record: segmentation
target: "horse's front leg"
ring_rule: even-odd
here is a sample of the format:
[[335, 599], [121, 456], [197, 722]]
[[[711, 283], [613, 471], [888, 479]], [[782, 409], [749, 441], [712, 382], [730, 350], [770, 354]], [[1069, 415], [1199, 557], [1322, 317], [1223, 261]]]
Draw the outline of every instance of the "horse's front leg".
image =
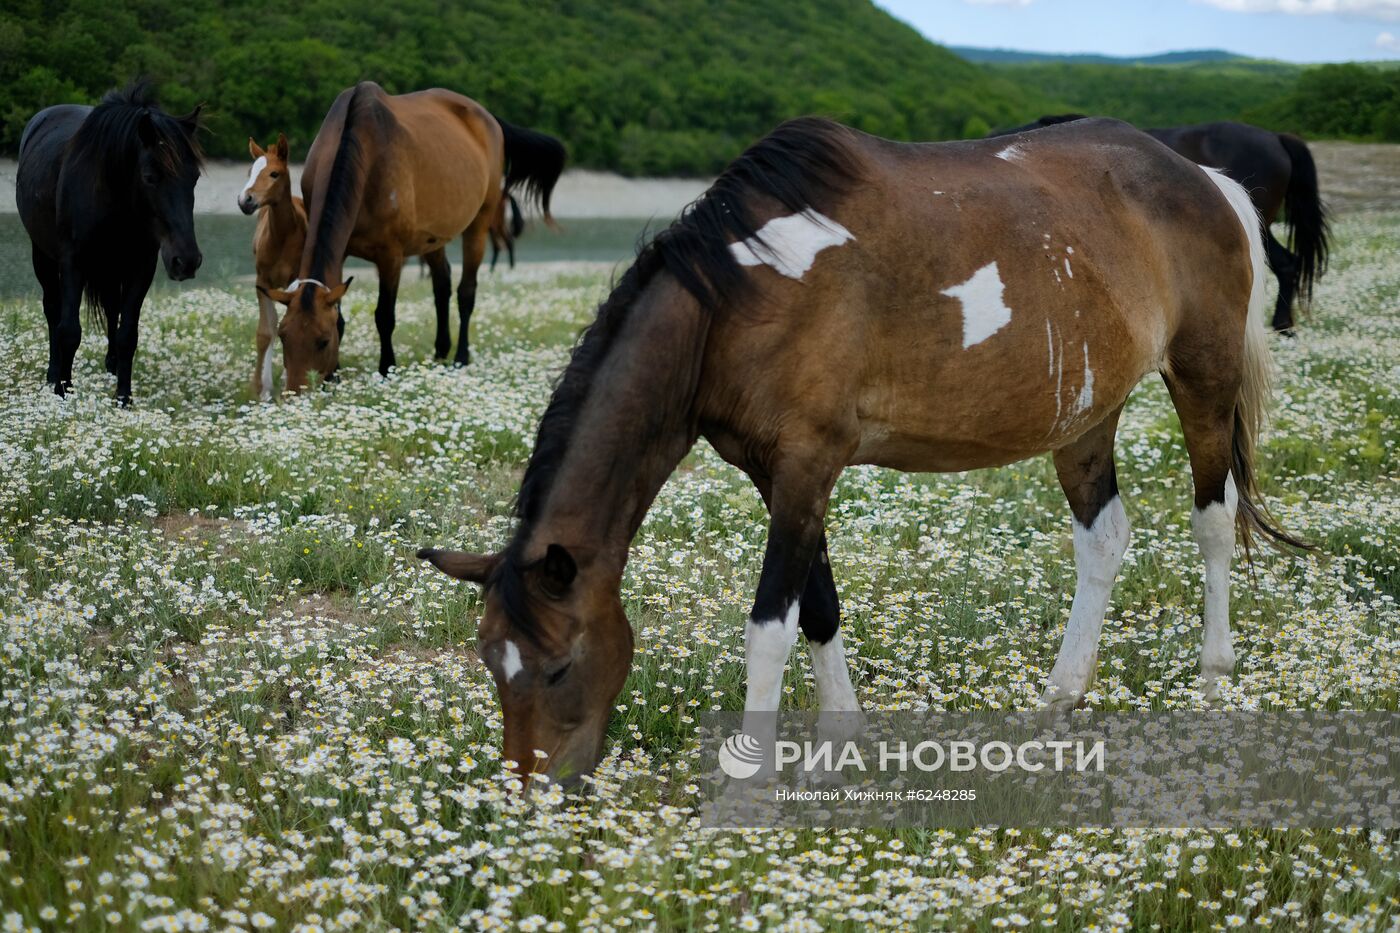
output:
[[117, 330], [114, 336], [109, 335], [111, 353], [114, 357], [117, 380], [117, 399], [124, 408], [131, 404], [132, 394], [131, 382], [133, 362], [137, 344], [139, 319], [142, 305], [153, 279], [156, 266], [156, 256], [152, 255], [149, 263], [134, 263], [131, 277], [122, 288]]
[[276, 303], [269, 297], [260, 291], [257, 295], [259, 314], [256, 335], [256, 348], [257, 358], [252, 378], [252, 394], [262, 402], [271, 401], [273, 393], [273, 355], [272, 346], [278, 330], [278, 315]]
[[424, 265], [429, 271], [431, 275], [436, 317], [436, 331], [434, 347], [435, 359], [445, 360], [451, 348], [450, 328], [449, 323], [451, 295], [451, 266], [444, 248], [435, 252], [426, 254], [422, 258]]
[[773, 471], [770, 498], [771, 521], [765, 556], [751, 615], [746, 627], [747, 684], [744, 731], [760, 741], [765, 749], [771, 750], [776, 739], [776, 715], [782, 698], [784, 669], [799, 632], [804, 593], [807, 589], [813, 563], [821, 551], [824, 515], [829, 496], [841, 466], [817, 462], [820, 455], [793, 462], [792, 458]]
[[403, 260], [403, 256], [392, 256], [377, 263], [379, 282], [378, 302], [375, 311], [375, 321], [381, 344], [381, 351], [379, 369], [380, 376], [386, 376], [396, 363], [392, 342], [392, 337], [396, 320], [396, 300]]
[[74, 262], [67, 260], [62, 263], [57, 324], [52, 341], [56, 351], [51, 380], [56, 394], [63, 396], [72, 383], [74, 360], [82, 338], [81, 319], [82, 296], [84, 281]]

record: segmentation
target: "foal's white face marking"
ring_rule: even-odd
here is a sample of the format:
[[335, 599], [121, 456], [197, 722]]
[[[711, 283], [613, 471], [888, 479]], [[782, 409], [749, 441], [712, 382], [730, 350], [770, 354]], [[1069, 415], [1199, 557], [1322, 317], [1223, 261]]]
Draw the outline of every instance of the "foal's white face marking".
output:
[[1004, 284], [999, 274], [997, 263], [993, 261], [979, 270], [967, 281], [957, 286], [944, 290], [942, 294], [958, 299], [963, 308], [963, 348], [967, 349], [987, 339], [1011, 321], [1011, 310], [1004, 302]]
[[265, 156], [260, 156], [252, 164], [248, 178], [239, 195], [239, 200], [246, 196], [251, 187], [256, 183], [260, 175], [267, 165], [267, 160]]
[[518, 648], [513, 641], [506, 640], [504, 646], [501, 663], [502, 672], [505, 679], [508, 683], [522, 670], [523, 666], [521, 656]]
[[800, 280], [811, 267], [818, 253], [829, 247], [841, 245], [855, 238], [845, 227], [816, 211], [809, 209], [800, 213], [773, 219], [760, 228], [756, 236], [730, 245], [731, 253], [742, 266], [767, 265], [778, 273], [795, 280]]

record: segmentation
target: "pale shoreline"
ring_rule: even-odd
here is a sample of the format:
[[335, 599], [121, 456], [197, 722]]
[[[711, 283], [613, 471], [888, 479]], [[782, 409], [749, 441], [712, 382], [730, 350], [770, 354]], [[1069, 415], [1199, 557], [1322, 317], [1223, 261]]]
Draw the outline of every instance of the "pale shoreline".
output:
[[[633, 179], [610, 173], [572, 168], [561, 177], [553, 195], [552, 214], [561, 219], [596, 218], [670, 218], [707, 189], [711, 179], [657, 178]], [[210, 162], [196, 187], [196, 213], [210, 215], [238, 215], [236, 198], [247, 181], [248, 163], [219, 160]], [[14, 193], [16, 162], [12, 159], [0, 160], [0, 213], [16, 213]], [[294, 180], [300, 177], [301, 165], [292, 167]]]

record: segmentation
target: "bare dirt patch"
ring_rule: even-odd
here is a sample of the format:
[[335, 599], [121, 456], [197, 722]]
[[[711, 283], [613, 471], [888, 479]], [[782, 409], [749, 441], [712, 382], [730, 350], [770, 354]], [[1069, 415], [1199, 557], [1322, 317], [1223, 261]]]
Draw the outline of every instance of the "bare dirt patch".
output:
[[168, 537], [185, 538], [207, 536], [222, 537], [228, 533], [241, 534], [247, 531], [247, 523], [241, 520], [211, 517], [197, 514], [183, 513], [170, 513], [156, 518], [154, 522], [155, 527]]

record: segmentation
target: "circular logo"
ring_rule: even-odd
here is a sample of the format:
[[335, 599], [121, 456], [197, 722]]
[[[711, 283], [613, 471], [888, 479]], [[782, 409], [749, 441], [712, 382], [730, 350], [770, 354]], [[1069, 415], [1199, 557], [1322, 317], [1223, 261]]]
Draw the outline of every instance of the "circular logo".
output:
[[718, 757], [720, 767], [724, 774], [734, 779], [741, 780], [754, 776], [761, 768], [763, 761], [763, 750], [758, 740], [742, 731], [732, 735], [723, 742], [719, 750]]

